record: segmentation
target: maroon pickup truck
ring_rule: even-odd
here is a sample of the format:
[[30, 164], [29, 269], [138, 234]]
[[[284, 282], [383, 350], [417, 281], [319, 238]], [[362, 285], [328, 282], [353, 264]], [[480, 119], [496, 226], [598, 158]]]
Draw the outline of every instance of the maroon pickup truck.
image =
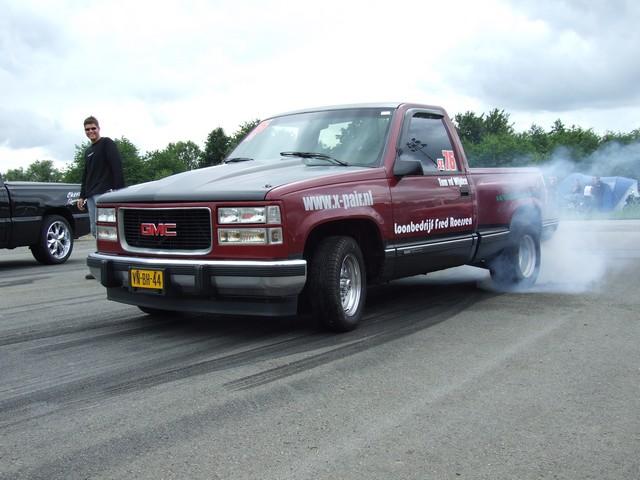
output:
[[87, 263], [112, 300], [134, 305], [149, 314], [183, 311], [274, 316], [296, 314], [304, 304], [324, 326], [336, 332], [354, 329], [364, 313], [367, 285], [466, 264], [489, 269], [495, 282], [503, 286], [525, 288], [536, 282], [540, 264], [540, 242], [545, 234], [557, 228], [541, 173], [534, 169], [470, 169], [454, 126], [442, 107], [399, 103], [337, 106], [291, 112], [261, 121], [220, 165], [188, 172], [103, 195], [98, 204], [98, 251], [89, 255]]

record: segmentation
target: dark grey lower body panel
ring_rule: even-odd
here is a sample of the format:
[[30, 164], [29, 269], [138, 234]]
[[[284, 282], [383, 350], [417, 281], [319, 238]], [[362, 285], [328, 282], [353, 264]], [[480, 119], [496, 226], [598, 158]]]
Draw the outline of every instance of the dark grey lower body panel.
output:
[[406, 276], [421, 274], [465, 264], [469, 262], [477, 239], [477, 235], [471, 234], [454, 237], [436, 239], [423, 242], [391, 246], [385, 250], [385, 255], [388, 266], [385, 271], [386, 278], [400, 278]]
[[196, 296], [179, 296], [134, 292], [122, 287], [107, 288], [107, 299], [127, 304], [163, 310], [181, 312], [196, 312], [216, 314], [264, 316], [282, 316], [295, 315], [297, 311], [297, 296], [274, 298], [249, 298], [245, 297], [231, 298], [220, 298], [213, 296], [208, 297]]
[[478, 266], [484, 266], [484, 262], [493, 258], [510, 245], [512, 237], [509, 228], [491, 228], [467, 235], [433, 240], [408, 245], [394, 246], [387, 247], [385, 254], [386, 259], [385, 278], [388, 279], [430, 272], [467, 264]]

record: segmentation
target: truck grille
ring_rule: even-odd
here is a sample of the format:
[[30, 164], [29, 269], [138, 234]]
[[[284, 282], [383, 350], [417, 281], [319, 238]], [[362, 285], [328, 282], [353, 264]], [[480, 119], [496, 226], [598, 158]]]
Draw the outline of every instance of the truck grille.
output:
[[[192, 208], [157, 208], [149, 209], [121, 208], [119, 216], [120, 230], [123, 234], [123, 249], [131, 251], [139, 251], [157, 253], [206, 253], [210, 251], [212, 246], [211, 209], [203, 207], [196, 207]], [[166, 224], [176, 224], [169, 230], [175, 232], [175, 236], [168, 235], [162, 231]], [[147, 226], [147, 234], [143, 236], [143, 223]]]

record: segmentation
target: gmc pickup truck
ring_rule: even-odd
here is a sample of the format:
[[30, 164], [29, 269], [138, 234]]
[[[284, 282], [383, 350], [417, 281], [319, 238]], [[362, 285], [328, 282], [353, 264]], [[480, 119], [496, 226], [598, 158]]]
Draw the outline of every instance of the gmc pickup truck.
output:
[[457, 133], [444, 108], [404, 103], [326, 107], [289, 113], [266, 119], [257, 125], [220, 165], [188, 172], [103, 195], [98, 203], [98, 251], [87, 256], [88, 267], [106, 289], [109, 300], [135, 305], [148, 314], [182, 311], [261, 315], [293, 315], [304, 305], [323, 326], [336, 332], [354, 329], [363, 315], [368, 285], [466, 264], [489, 269], [494, 281], [501, 286], [525, 288], [535, 283], [540, 265], [540, 241], [545, 233], [556, 228], [542, 174], [534, 169], [470, 169]]
[[72, 252], [74, 239], [90, 233], [89, 215], [77, 209], [75, 201], [80, 195], [80, 184], [28, 182], [5, 182], [0, 176], [0, 248], [12, 248], [29, 246], [35, 259], [44, 264], [60, 264], [66, 262]]

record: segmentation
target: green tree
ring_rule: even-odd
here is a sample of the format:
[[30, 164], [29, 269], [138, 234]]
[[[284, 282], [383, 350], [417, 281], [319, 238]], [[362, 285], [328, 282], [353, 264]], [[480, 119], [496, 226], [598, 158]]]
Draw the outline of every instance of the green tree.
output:
[[551, 134], [561, 134], [565, 132], [565, 126], [563, 122], [559, 119], [556, 119], [551, 129]]
[[23, 167], [19, 167], [15, 169], [9, 169], [4, 176], [4, 179], [8, 181], [28, 181], [27, 173], [25, 172]]
[[124, 181], [125, 181], [125, 185], [132, 185], [148, 181], [148, 176], [146, 171], [144, 162], [139, 152], [139, 150], [131, 141], [124, 137], [114, 140], [122, 157]]
[[491, 134], [485, 135], [479, 143], [466, 145], [465, 149], [469, 163], [472, 167], [490, 167], [521, 166], [530, 164], [534, 162], [534, 149], [530, 141], [526, 136], [520, 135], [504, 134]]
[[536, 163], [539, 163], [548, 159], [551, 153], [551, 142], [548, 135], [543, 128], [535, 124], [532, 124], [528, 131], [524, 132], [522, 135], [530, 142], [536, 159]]
[[29, 181], [48, 182], [60, 182], [62, 179], [62, 173], [53, 166], [53, 161], [49, 160], [34, 161], [27, 169], [26, 173]]
[[199, 167], [205, 167], [220, 164], [228, 152], [230, 139], [221, 127], [218, 127], [210, 132], [207, 138], [204, 151], [200, 160]]
[[74, 147], [74, 155], [73, 159], [63, 172], [63, 177], [65, 182], [74, 183], [80, 183], [82, 178], [82, 174], [84, 167], [84, 152], [89, 146], [91, 142], [87, 141], [80, 145], [76, 144]]
[[484, 119], [484, 135], [513, 135], [514, 131], [513, 126], [510, 122], [510, 115], [502, 110], [495, 108], [489, 112], [489, 113]]
[[59, 182], [63, 180], [63, 174], [55, 168], [52, 160], [37, 160], [28, 166], [26, 172], [21, 166], [17, 169], [12, 169], [8, 170], [5, 176], [6, 180], [44, 182]]
[[184, 171], [189, 170], [197, 169], [200, 165], [203, 153], [199, 146], [192, 141], [180, 141], [174, 144], [170, 144], [167, 148], [178, 160], [184, 167]]
[[475, 166], [510, 166], [523, 165], [540, 161], [536, 154], [534, 145], [530, 136], [526, 134], [519, 134], [515, 133], [509, 114], [496, 108], [485, 114], [478, 115], [473, 112], [468, 111], [463, 114], [456, 115], [454, 119], [470, 165]]
[[627, 145], [633, 143], [640, 142], [640, 128], [627, 133], [616, 133], [609, 131], [601, 138], [602, 143], [614, 142], [618, 142], [624, 145]]
[[454, 120], [458, 130], [462, 143], [479, 143], [484, 135], [485, 133], [484, 118], [484, 114], [477, 116], [474, 112], [468, 111], [463, 114], [456, 114]]
[[554, 150], [560, 147], [566, 148], [571, 160], [578, 163], [582, 163], [594, 152], [598, 149], [601, 143], [601, 138], [591, 129], [586, 130], [580, 127], [573, 125], [568, 129], [557, 119], [548, 137], [551, 150]]
[[462, 143], [480, 143], [485, 136], [490, 135], [513, 135], [514, 131], [513, 126], [510, 122], [510, 115], [503, 110], [496, 109], [491, 110], [485, 117], [485, 114], [478, 115], [470, 111], [460, 114], [455, 115], [454, 120], [459, 133]]
[[199, 147], [194, 143], [190, 141], [184, 142], [170, 143], [164, 150], [151, 152], [145, 157], [146, 171], [147, 171], [146, 180], [154, 180], [166, 177], [166, 176], [198, 168], [202, 157], [202, 153]]
[[63, 174], [55, 168], [52, 160], [37, 160], [27, 167], [26, 171], [21, 167], [17, 169], [12, 169], [8, 170], [5, 176], [6, 180], [44, 182], [59, 182], [63, 180]]

